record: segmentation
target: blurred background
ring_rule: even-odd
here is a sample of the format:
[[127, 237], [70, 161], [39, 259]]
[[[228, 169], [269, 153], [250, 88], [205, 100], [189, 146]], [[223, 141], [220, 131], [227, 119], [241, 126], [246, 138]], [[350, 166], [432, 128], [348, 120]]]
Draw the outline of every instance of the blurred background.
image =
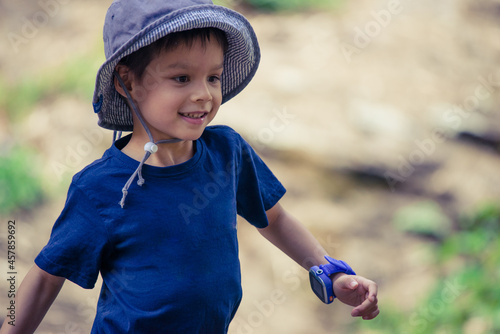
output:
[[[315, 234], [331, 256], [345, 260], [360, 274], [379, 283], [380, 317], [367, 322], [349, 317], [351, 308], [336, 301], [333, 305], [323, 305], [310, 290], [307, 273], [264, 240], [248, 223], [241, 221], [239, 227], [244, 299], [230, 329], [230, 334], [269, 333], [462, 333], [473, 334], [500, 333], [500, 244], [498, 236], [500, 228], [500, 2], [496, 0], [358, 0], [230, 0], [217, 2], [242, 12], [253, 25], [261, 45], [262, 59], [259, 71], [246, 90], [222, 107], [215, 122], [232, 126], [250, 142], [289, 190], [282, 203]], [[63, 0], [20, 1], [0, 0], [0, 216], [3, 227], [0, 232], [2, 278], [0, 282], [0, 308], [8, 308], [7, 256], [8, 220], [16, 220], [16, 279], [18, 285], [49, 238], [52, 225], [63, 206], [71, 176], [96, 158], [111, 144], [111, 132], [98, 128], [91, 104], [95, 73], [104, 60], [101, 29], [110, 0], [71, 1]], [[88, 291], [68, 282], [36, 333], [89, 333], [92, 324], [99, 288]]]

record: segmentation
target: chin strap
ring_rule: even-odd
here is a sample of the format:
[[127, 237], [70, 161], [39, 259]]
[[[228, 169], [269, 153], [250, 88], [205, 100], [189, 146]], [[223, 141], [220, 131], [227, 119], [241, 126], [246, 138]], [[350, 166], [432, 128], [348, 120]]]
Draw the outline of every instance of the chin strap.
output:
[[[122, 88], [126, 94], [129, 104], [132, 109], [144, 128], [148, 136], [149, 140], [144, 146], [145, 154], [138, 167], [137, 168], [128, 180], [122, 189], [122, 198], [119, 204], [123, 210], [125, 204], [125, 200], [128, 194], [128, 190], [134, 179], [138, 174], [138, 179], [137, 183], [140, 187], [146, 182], [142, 176], [142, 168], [147, 159], [154, 153], [158, 152], [158, 144], [167, 143], [174, 143], [182, 141], [181, 139], [168, 139], [162, 140], [155, 142], [151, 133], [148, 127], [134, 102], [123, 81], [119, 75], [115, 70], [114, 75]], [[116, 134], [113, 139], [115, 142], [116, 138]], [[121, 131], [119, 134], [121, 138]]]

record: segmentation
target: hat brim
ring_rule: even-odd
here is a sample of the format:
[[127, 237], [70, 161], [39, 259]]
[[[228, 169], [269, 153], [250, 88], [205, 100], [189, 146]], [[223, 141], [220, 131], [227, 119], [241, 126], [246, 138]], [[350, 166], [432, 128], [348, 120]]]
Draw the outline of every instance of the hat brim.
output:
[[115, 88], [113, 74], [115, 67], [122, 58], [142, 48], [171, 33], [199, 28], [206, 28], [210, 27], [217, 28], [225, 32], [228, 44], [228, 49], [224, 56], [224, 67], [221, 79], [222, 103], [226, 102], [243, 90], [252, 79], [258, 67], [260, 59], [260, 51], [255, 32], [246, 18], [242, 15], [225, 7], [214, 5], [201, 5], [181, 9], [164, 16], [142, 30], [130, 39], [108, 58], [98, 71], [97, 75], [93, 100], [94, 111], [99, 115], [98, 125], [107, 129], [119, 131], [132, 131], [133, 127], [132, 113], [127, 104]]

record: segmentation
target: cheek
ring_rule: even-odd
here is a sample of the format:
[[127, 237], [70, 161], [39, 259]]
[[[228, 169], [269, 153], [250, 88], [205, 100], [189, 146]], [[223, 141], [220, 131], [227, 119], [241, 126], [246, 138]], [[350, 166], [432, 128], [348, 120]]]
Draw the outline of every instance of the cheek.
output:
[[170, 91], [171, 93], [171, 89], [168, 89], [166, 82], [153, 77], [150, 75], [146, 75], [143, 80], [139, 84], [135, 86], [133, 91], [134, 93], [133, 98], [137, 101], [145, 105], [156, 103], [162, 101], [164, 102], [168, 97]]
[[153, 91], [159, 88], [159, 87], [162, 83], [163, 82], [159, 79], [147, 73], [148, 74], [145, 74], [144, 78], [141, 83], [142, 87], [148, 91]]
[[146, 89], [142, 86], [135, 86], [134, 89], [132, 93], [132, 97], [133, 99], [136, 103], [139, 106], [148, 102], [149, 97], [149, 93], [147, 89]]
[[144, 96], [144, 100], [142, 101], [142, 105], [146, 108], [150, 109], [155, 110], [159, 108], [164, 110], [176, 104], [179, 98], [179, 94], [173, 94], [171, 89], [162, 89], [160, 86], [156, 89], [145, 92]]
[[221, 104], [222, 98], [222, 94], [220, 86], [219, 88], [215, 89], [212, 93], [213, 100], [216, 104], [220, 106]]

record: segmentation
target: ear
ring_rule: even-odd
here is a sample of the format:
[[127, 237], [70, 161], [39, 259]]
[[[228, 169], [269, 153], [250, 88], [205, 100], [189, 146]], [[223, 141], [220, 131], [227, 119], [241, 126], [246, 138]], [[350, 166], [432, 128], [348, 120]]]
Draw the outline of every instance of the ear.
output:
[[[115, 70], [123, 81], [126, 87], [129, 92], [130, 93], [132, 89], [132, 85], [133, 75], [129, 68], [129, 67], [119, 64], [115, 67]], [[114, 84], [115, 88], [118, 93], [126, 98], [127, 97], [125, 92], [122, 87], [119, 83], [117, 78], [115, 76], [114, 79]]]

